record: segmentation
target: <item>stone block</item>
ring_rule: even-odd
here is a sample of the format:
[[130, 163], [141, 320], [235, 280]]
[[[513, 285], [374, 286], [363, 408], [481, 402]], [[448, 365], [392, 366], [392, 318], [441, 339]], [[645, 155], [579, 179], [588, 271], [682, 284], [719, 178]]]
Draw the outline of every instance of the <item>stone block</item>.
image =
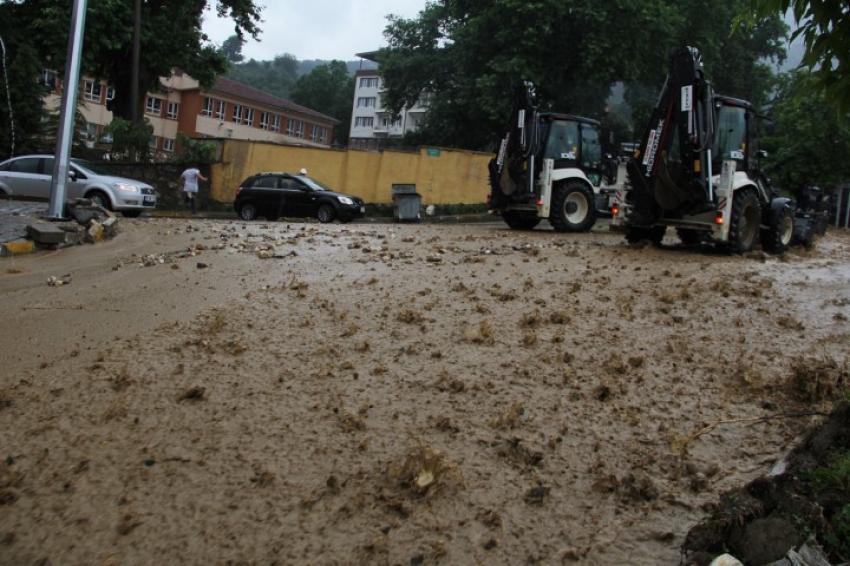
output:
[[60, 244], [65, 242], [65, 232], [58, 226], [47, 223], [40, 222], [27, 225], [27, 231], [28, 237], [38, 244], [49, 245], [53, 245]]

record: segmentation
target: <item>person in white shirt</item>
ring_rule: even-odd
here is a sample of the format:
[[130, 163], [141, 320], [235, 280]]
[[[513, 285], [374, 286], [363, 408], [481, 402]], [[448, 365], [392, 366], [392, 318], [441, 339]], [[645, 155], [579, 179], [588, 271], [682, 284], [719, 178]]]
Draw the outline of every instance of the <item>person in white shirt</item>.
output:
[[186, 203], [190, 206], [192, 214], [196, 214], [196, 196], [198, 192], [198, 181], [206, 181], [209, 179], [202, 175], [198, 168], [190, 165], [181, 175], [181, 180], [182, 190], [185, 194]]

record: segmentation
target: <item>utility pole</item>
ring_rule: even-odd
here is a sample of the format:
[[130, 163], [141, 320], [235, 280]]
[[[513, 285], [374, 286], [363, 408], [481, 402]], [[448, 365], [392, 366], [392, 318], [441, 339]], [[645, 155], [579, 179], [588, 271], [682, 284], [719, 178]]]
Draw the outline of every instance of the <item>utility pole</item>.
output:
[[51, 194], [48, 212], [48, 218], [58, 220], [63, 219], [64, 203], [68, 178], [71, 143], [74, 127], [81, 62], [87, 0], [74, 0], [68, 45], [68, 49], [56, 150], [54, 156], [54, 165], [51, 183]]
[[139, 79], [140, 57], [140, 39], [141, 17], [141, 0], [134, 0], [134, 28], [132, 58], [131, 81], [131, 119], [134, 125], [140, 123], [139, 116]]

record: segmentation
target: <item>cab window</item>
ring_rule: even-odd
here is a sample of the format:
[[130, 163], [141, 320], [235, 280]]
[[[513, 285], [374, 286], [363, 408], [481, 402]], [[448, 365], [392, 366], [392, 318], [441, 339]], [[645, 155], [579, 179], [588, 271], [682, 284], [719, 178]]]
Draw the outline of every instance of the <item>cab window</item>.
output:
[[578, 155], [579, 130], [577, 122], [567, 121], [552, 121], [550, 128], [544, 158], [559, 160], [578, 160]]
[[582, 167], [592, 169], [600, 167], [602, 160], [602, 150], [599, 135], [599, 131], [594, 127], [587, 125], [583, 125], [581, 129], [581, 163]]
[[718, 113], [714, 147], [716, 158], [721, 161], [730, 159], [744, 162], [746, 154], [747, 125], [746, 116], [746, 109], [732, 106], [721, 106]]

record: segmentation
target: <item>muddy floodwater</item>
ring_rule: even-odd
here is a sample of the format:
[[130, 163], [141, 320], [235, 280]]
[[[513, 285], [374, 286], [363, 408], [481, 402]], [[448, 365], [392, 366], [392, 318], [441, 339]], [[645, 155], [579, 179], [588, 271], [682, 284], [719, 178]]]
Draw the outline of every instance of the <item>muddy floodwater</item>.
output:
[[[787, 391], [792, 363], [803, 356], [846, 363], [850, 336], [850, 234], [832, 231], [813, 251], [795, 250], [782, 257], [720, 255], [708, 249], [683, 249], [671, 233], [664, 249], [628, 247], [602, 224], [590, 234], [509, 231], [500, 225], [334, 225], [141, 219], [121, 221], [122, 233], [111, 242], [0, 262], [0, 563], [7, 564], [591, 564], [677, 564], [684, 535], [719, 495], [766, 472], [818, 418], [790, 418], [723, 424], [698, 433], [715, 422], [810, 410]], [[67, 276], [68, 285], [48, 287], [46, 278]]]

